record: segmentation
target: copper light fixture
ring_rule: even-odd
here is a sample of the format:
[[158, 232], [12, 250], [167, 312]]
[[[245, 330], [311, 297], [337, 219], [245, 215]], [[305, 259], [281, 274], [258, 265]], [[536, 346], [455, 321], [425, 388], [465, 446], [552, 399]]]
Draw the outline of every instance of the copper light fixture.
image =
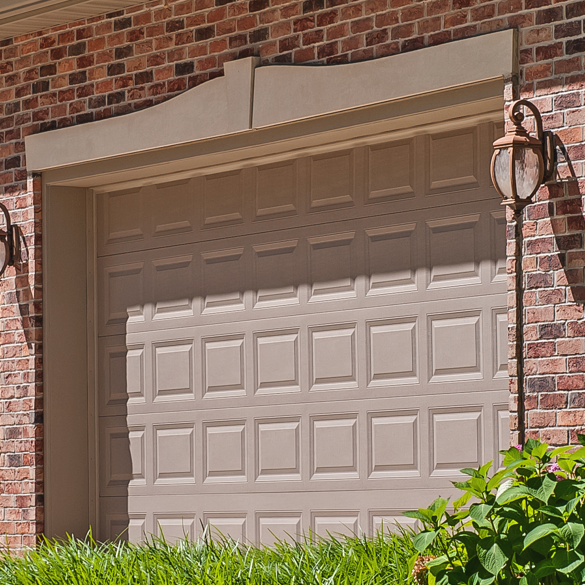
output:
[[7, 267], [14, 265], [17, 255], [18, 249], [17, 251], [19, 236], [18, 227], [12, 224], [9, 212], [5, 205], [0, 202], [0, 211], [3, 213], [0, 216], [0, 221], [3, 220], [3, 227], [0, 227], [0, 277], [3, 275]]
[[[542, 119], [537, 107], [527, 100], [518, 100], [511, 105], [508, 112], [510, 120], [514, 125], [504, 136], [493, 143], [494, 151], [491, 163], [491, 175], [494, 186], [503, 199], [502, 204], [511, 206], [515, 211], [520, 211], [531, 202], [539, 186], [552, 178], [556, 165], [554, 134], [548, 130], [543, 132]], [[529, 135], [523, 126], [524, 116], [521, 110], [522, 106], [528, 108], [535, 118], [536, 130], [536, 137]]]

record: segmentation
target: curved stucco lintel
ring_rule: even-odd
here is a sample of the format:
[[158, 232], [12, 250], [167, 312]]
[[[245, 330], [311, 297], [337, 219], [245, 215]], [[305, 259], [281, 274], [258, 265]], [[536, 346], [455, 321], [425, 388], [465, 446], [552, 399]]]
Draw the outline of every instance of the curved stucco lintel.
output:
[[258, 59], [252, 57], [225, 63], [225, 75], [202, 84], [156, 106], [137, 112], [100, 121], [38, 134], [26, 137], [27, 167], [29, 171], [37, 171], [89, 161], [118, 156], [249, 130], [251, 125], [252, 97], [254, 74]]
[[516, 30], [507, 30], [369, 61], [341, 65], [301, 67], [281, 65], [258, 68], [255, 73], [253, 127], [257, 128], [373, 104], [499, 77], [507, 78], [517, 73]]

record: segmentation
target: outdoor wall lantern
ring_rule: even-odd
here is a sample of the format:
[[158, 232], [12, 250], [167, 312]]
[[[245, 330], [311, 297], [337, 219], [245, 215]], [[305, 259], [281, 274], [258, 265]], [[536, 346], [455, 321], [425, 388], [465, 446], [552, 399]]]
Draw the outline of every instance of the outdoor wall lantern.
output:
[[[518, 100], [511, 105], [508, 112], [513, 127], [506, 132], [505, 136], [493, 142], [494, 151], [491, 163], [491, 178], [496, 189], [503, 199], [502, 204], [511, 206], [515, 211], [519, 212], [530, 203], [540, 185], [551, 179], [555, 171], [556, 159], [555, 138], [553, 133], [549, 131], [543, 131], [542, 119], [537, 107], [527, 100]], [[536, 130], [536, 137], [530, 135], [522, 125], [525, 117], [521, 110], [522, 106], [528, 108], [535, 118]]]
[[19, 233], [17, 225], [12, 225], [9, 212], [5, 205], [0, 202], [0, 210], [2, 214], [0, 218], [0, 277], [3, 275], [7, 267], [14, 265], [18, 250]]

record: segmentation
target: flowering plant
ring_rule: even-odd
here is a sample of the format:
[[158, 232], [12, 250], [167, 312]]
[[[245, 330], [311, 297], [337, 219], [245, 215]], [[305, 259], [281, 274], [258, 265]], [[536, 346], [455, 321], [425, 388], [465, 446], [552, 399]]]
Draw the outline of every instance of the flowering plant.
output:
[[[477, 469], [462, 469], [469, 479], [453, 484], [464, 493], [453, 505], [452, 512], [448, 511], [448, 500], [439, 497], [428, 508], [404, 513], [420, 521], [422, 528], [413, 541], [419, 553], [439, 551], [439, 556], [425, 562], [429, 585], [530, 585], [585, 584], [585, 435], [579, 435], [580, 447], [568, 446], [551, 449], [546, 443], [530, 439], [523, 448], [519, 444], [503, 452], [503, 468], [490, 477], [491, 462]], [[417, 575], [421, 574], [419, 555], [411, 558], [411, 568], [418, 567]]]

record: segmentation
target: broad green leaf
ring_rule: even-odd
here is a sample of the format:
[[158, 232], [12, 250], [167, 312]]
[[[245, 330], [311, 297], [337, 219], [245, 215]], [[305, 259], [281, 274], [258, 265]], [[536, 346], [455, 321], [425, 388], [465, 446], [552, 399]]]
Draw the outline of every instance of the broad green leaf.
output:
[[534, 447], [531, 453], [532, 456], [540, 459], [546, 454], [547, 450], [547, 446], [544, 442]]
[[512, 447], [506, 451], [499, 452], [505, 456], [502, 463], [506, 468], [507, 467], [515, 463], [523, 460], [523, 455], [516, 447]]
[[[528, 439], [524, 447], [524, 451], [528, 453], [528, 454], [532, 454], [532, 451], [541, 444], [539, 440], [533, 439]], [[549, 446], [545, 443], [544, 442], [545, 448]]]
[[583, 555], [574, 551], [568, 551], [560, 549], [555, 552], [552, 558], [553, 563], [557, 571], [567, 574], [575, 570], [584, 563], [584, 559]]
[[584, 446], [585, 446], [585, 435], [577, 433], [577, 437], [580, 444]]
[[470, 509], [470, 515], [472, 519], [479, 522], [485, 519], [486, 515], [492, 510], [493, 506], [486, 504], [473, 504]]
[[575, 447], [568, 445], [570, 446], [566, 446], [558, 447], [551, 451], [550, 454], [551, 458], [554, 458], [567, 452], [574, 448]]
[[513, 481], [512, 479], [508, 479], [502, 483], [498, 488], [496, 494], [496, 501], [499, 497], [499, 496], [505, 492], [513, 486]]
[[581, 541], [585, 533], [585, 527], [581, 524], [573, 522], [569, 522], [558, 529], [558, 533], [564, 542], [568, 543], [572, 548], [576, 548]]
[[560, 468], [564, 471], [568, 473], [572, 473], [574, 468], [577, 462], [566, 459], [559, 459], [557, 462]]
[[444, 513], [446, 509], [448, 504], [448, 500], [440, 497], [433, 501], [428, 509], [433, 511], [433, 517], [440, 519]]
[[489, 481], [486, 490], [490, 491], [500, 484], [503, 479], [509, 476], [511, 472], [508, 470], [504, 469], [497, 472]]
[[573, 453], [569, 454], [567, 454], [567, 458], [571, 459], [572, 460], [577, 460], [585, 458], [585, 448], [583, 446]]
[[552, 560], [547, 558], [538, 563], [532, 571], [532, 573], [537, 579], [541, 579], [541, 578], [555, 573], [556, 569]]
[[431, 560], [426, 563], [427, 568], [431, 571], [436, 575], [439, 571], [445, 568], [449, 565], [449, 558], [445, 555], [441, 555], [441, 556]]
[[539, 508], [538, 511], [548, 516], [554, 517], [562, 519], [564, 518], [562, 511], [558, 508], [553, 506], [546, 505]]
[[533, 543], [538, 540], [556, 531], [557, 527], [551, 523], [546, 523], [537, 526], [532, 530], [528, 533], [524, 539], [524, 550]]
[[535, 498], [536, 497], [544, 503], [547, 504], [550, 497], [554, 491], [557, 484], [556, 479], [553, 479], [547, 475], [543, 479], [542, 485], [534, 494]]
[[513, 486], [499, 494], [496, 499], [496, 502], [501, 505], [514, 501], [527, 496], [528, 495], [532, 495], [530, 490], [524, 486]]
[[424, 509], [420, 509], [416, 511], [407, 511], [403, 512], [403, 515], [409, 517], [429, 522], [432, 520], [432, 514], [428, 510]]
[[492, 466], [493, 462], [494, 461], [490, 461], [485, 464], [479, 469], [479, 473], [482, 478], [486, 478], [488, 473]]
[[466, 505], [470, 499], [471, 499], [472, 495], [470, 492], [466, 492], [458, 499], [453, 503], [454, 509], [457, 510], [462, 507]]
[[480, 561], [484, 568], [492, 575], [497, 576], [498, 574], [507, 563], [508, 559], [498, 544], [497, 542], [490, 545], [489, 541], [484, 543], [481, 540], [477, 546], [477, 554]]
[[460, 472], [466, 475], [468, 475], [472, 477], [481, 477], [478, 475], [478, 471], [472, 468], [464, 468], [460, 470]]
[[416, 535], [413, 540], [413, 544], [418, 552], [423, 553], [432, 543], [435, 539], [438, 533], [437, 531], [425, 531]]

